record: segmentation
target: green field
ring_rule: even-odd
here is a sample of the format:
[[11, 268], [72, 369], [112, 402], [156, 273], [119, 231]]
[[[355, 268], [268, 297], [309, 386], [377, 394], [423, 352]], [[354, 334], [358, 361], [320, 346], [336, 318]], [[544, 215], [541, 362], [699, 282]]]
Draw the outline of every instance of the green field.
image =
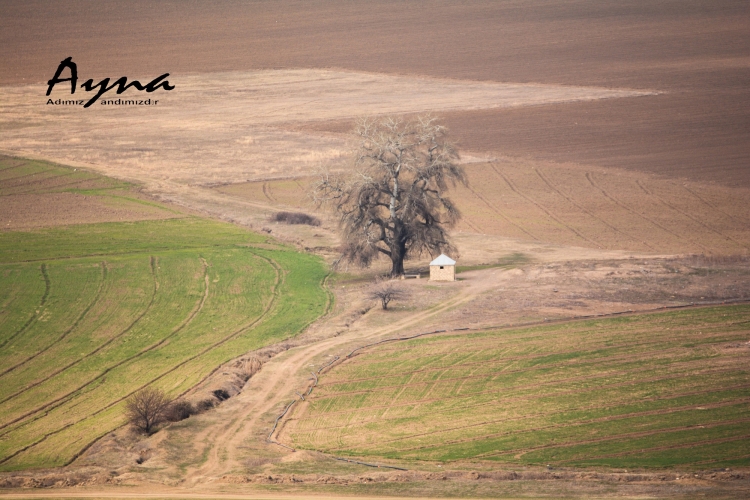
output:
[[[295, 335], [327, 309], [330, 298], [321, 285], [327, 271], [323, 261], [234, 226], [196, 217], [185, 216], [163, 220], [90, 224], [35, 230], [0, 233], [0, 471], [67, 464], [92, 441], [123, 424], [124, 399], [147, 384], [162, 388], [172, 397], [186, 392], [222, 363], [248, 351]], [[104, 177], [91, 182], [108, 183]]]
[[321, 377], [319, 386], [288, 422], [286, 435], [296, 447], [319, 450], [343, 456], [440, 461], [480, 460], [512, 465], [639, 467], [712, 467], [750, 465], [750, 308], [746, 304], [621, 317], [506, 330], [427, 337], [369, 348]]

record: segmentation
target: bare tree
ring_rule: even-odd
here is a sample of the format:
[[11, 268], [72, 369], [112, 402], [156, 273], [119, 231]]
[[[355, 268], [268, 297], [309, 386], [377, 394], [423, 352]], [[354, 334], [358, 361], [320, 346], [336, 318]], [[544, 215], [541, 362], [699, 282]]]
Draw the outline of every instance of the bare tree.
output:
[[126, 402], [126, 415], [130, 423], [138, 429], [150, 435], [155, 426], [166, 421], [169, 411], [171, 402], [162, 390], [150, 387], [146, 387], [132, 395]]
[[446, 129], [430, 116], [421, 116], [410, 120], [392, 117], [360, 119], [355, 130], [359, 144], [354, 157], [354, 173], [344, 176], [324, 173], [314, 188], [314, 196], [319, 202], [331, 204], [339, 215], [344, 243], [341, 259], [367, 267], [379, 254], [389, 257], [392, 263], [391, 278], [404, 274], [403, 262], [405, 258], [426, 253], [435, 254], [454, 250], [445, 229], [453, 226], [460, 217], [459, 211], [446, 195], [449, 184], [466, 183], [464, 171], [457, 163], [459, 156], [453, 145], [446, 140]]
[[379, 300], [383, 310], [387, 310], [389, 303], [393, 300], [398, 300], [406, 298], [408, 295], [406, 291], [397, 286], [392, 282], [382, 282], [371, 288], [367, 295], [368, 298], [374, 300]]

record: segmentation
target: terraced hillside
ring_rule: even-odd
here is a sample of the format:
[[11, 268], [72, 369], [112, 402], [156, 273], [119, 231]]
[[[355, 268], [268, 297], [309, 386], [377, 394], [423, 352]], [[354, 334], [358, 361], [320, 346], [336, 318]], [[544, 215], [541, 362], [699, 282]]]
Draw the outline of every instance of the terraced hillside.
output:
[[[0, 470], [63, 465], [100, 436], [123, 424], [124, 399], [139, 389], [149, 385], [161, 388], [173, 397], [185, 392], [225, 361], [260, 346], [293, 336], [326, 310], [329, 298], [320, 285], [327, 271], [320, 260], [227, 224], [179, 214], [172, 219], [84, 224], [20, 231], [0, 231], [0, 460]], [[176, 215], [164, 206], [148, 207], [140, 200], [123, 197], [118, 203]], [[44, 177], [43, 163], [37, 163], [38, 172], [23, 175]], [[107, 184], [107, 179], [94, 175], [88, 181]], [[0, 185], [4, 195], [9, 184], [2, 178]]]
[[335, 455], [440, 461], [482, 460], [511, 464], [532, 464], [562, 466], [658, 467], [669, 466], [718, 467], [750, 465], [750, 372], [747, 361], [750, 354], [750, 305], [735, 305], [494, 331], [426, 337], [369, 348], [321, 377], [318, 387], [287, 424], [283, 437], [300, 448], [321, 450]]

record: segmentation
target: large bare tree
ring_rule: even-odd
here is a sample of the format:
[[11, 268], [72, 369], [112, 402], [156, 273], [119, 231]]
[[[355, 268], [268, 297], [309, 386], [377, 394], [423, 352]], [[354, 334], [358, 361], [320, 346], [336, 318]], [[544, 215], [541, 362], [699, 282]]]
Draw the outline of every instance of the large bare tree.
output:
[[354, 131], [358, 139], [353, 171], [346, 175], [336, 175], [326, 171], [315, 186], [314, 193], [317, 200], [332, 204], [340, 219], [344, 243], [342, 259], [366, 267], [380, 255], [389, 257], [392, 264], [391, 277], [404, 274], [403, 262], [405, 258], [426, 253], [435, 254], [454, 250], [446, 232], [460, 217], [459, 211], [446, 195], [447, 188], [457, 182], [466, 183], [464, 171], [458, 163], [459, 155], [454, 146], [446, 140], [446, 128], [429, 115], [410, 119], [392, 117], [360, 119]]

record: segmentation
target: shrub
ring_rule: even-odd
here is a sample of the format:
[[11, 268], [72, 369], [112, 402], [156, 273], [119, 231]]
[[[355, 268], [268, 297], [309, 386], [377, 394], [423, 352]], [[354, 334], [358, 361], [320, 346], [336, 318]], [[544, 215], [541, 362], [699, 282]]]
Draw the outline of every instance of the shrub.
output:
[[171, 402], [162, 390], [150, 387], [146, 387], [132, 395], [126, 402], [126, 415], [130, 423], [137, 429], [150, 435], [154, 427], [166, 421]]
[[200, 412], [206, 411], [212, 409], [215, 405], [215, 400], [213, 399], [207, 399], [200, 401], [197, 406], [199, 412]]
[[380, 301], [383, 310], [387, 310], [389, 303], [393, 300], [398, 300], [408, 298], [408, 293], [393, 282], [381, 282], [373, 286], [367, 293], [367, 298]]
[[229, 399], [230, 395], [227, 391], [222, 389], [218, 389], [213, 391], [214, 396], [220, 401], [225, 401], [223, 400]]
[[313, 226], [320, 226], [321, 222], [318, 218], [301, 212], [289, 212], [281, 211], [283, 212], [278, 212], [271, 217], [271, 221], [276, 222], [282, 222], [288, 224], [303, 224]]
[[167, 416], [167, 420], [174, 422], [177, 422], [188, 418], [192, 415], [197, 414], [196, 410], [190, 402], [185, 400], [181, 400], [172, 404], [169, 409]]

